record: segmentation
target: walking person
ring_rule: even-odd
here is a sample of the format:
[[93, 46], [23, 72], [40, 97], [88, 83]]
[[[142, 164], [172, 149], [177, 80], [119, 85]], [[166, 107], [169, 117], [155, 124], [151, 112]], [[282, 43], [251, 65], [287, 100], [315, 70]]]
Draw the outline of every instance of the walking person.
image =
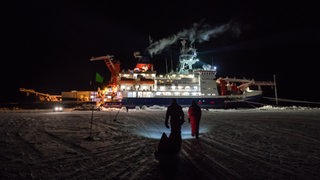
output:
[[189, 106], [188, 113], [188, 120], [191, 126], [191, 135], [196, 137], [198, 140], [199, 136], [199, 127], [202, 113], [201, 110], [200, 106], [193, 100], [190, 107]]
[[182, 142], [181, 133], [181, 127], [185, 120], [184, 119], [184, 113], [181, 106], [177, 103], [177, 101], [174, 97], [171, 102], [171, 105], [168, 106], [165, 117], [165, 125], [166, 127], [171, 129], [170, 135], [168, 137], [164, 132], [162, 135], [157, 149], [154, 154], [156, 159], [159, 160], [161, 166], [167, 171], [169, 170], [172, 174], [176, 168], [179, 161], [179, 154], [181, 147]]
[[[171, 101], [171, 105], [169, 105], [166, 112], [165, 121], [165, 125], [166, 127], [171, 129], [171, 131], [169, 137], [169, 145], [172, 152], [178, 153], [180, 150], [182, 141], [181, 134], [181, 127], [184, 122], [185, 122], [184, 117], [184, 113], [181, 106], [178, 104], [176, 99], [174, 97]], [[170, 123], [170, 127], [169, 125]]]
[[[169, 105], [166, 112], [165, 121], [165, 126], [168, 128], [172, 128], [171, 129], [171, 134], [181, 134], [181, 127], [184, 122], [185, 122], [184, 117], [184, 113], [181, 106], [178, 104], [176, 98], [173, 98], [170, 107]], [[169, 126], [169, 118], [170, 120], [170, 127]]]

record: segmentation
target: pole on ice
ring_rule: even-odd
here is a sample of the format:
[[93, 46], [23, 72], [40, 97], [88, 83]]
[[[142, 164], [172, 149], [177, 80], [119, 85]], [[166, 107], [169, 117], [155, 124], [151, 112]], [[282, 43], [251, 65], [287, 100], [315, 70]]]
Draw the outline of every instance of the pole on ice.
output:
[[127, 100], [129, 99], [126, 99], [124, 104], [121, 103], [121, 105], [118, 111], [113, 120], [113, 121], [117, 121], [117, 118], [121, 109], [123, 108], [121, 107], [126, 107], [128, 113], [128, 109], [129, 107], [127, 105]]
[[88, 140], [93, 140], [92, 131], [93, 118], [94, 106], [93, 104], [92, 109], [91, 117], [90, 128], [90, 133], [89, 137], [85, 138]]
[[122, 107], [122, 105], [121, 105], [113, 120], [113, 121], [117, 121], [117, 118]]
[[276, 80], [276, 76], [274, 73], [273, 77], [274, 81], [274, 85], [275, 95], [276, 105], [278, 105], [278, 98], [277, 91]]
[[93, 117], [94, 107], [92, 107], [91, 119], [90, 128], [90, 137], [92, 137], [92, 131]]

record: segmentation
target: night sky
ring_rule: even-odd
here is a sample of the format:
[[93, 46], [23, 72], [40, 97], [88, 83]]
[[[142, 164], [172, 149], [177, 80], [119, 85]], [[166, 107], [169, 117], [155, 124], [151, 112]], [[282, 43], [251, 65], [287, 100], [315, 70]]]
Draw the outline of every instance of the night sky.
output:
[[[209, 40], [195, 43], [200, 60], [218, 67], [218, 77], [233, 77], [272, 81], [274, 73], [277, 77], [278, 97], [283, 98], [311, 101], [320, 101], [320, 97], [318, 93], [319, 69], [317, 64], [320, 58], [320, 48], [319, 44], [320, 36], [319, 20], [316, 14], [320, 11], [315, 4], [303, 4], [307, 2], [253, 1], [158, 1], [48, 1], [32, 0], [28, 1], [13, 1], [5, 6], [3, 42], [6, 57], [2, 61], [1, 82], [2, 80], [0, 102], [18, 101], [19, 87], [27, 88], [46, 93], [59, 94], [63, 91], [78, 90], [94, 90], [89, 81], [94, 81], [95, 73], [99, 71], [108, 81], [110, 74], [103, 61], [90, 62], [91, 56], [114, 55], [115, 59], [120, 60], [122, 69], [133, 69], [136, 62], [133, 55], [134, 51], [146, 52], [150, 36], [154, 42], [174, 35], [197, 24], [207, 28], [212, 28], [225, 24], [232, 24], [231, 28], [225, 32], [209, 38]], [[159, 54], [154, 55], [151, 59], [155, 65], [156, 70], [161, 73], [165, 72], [165, 59], [177, 58], [179, 43], [177, 42], [166, 48]]]

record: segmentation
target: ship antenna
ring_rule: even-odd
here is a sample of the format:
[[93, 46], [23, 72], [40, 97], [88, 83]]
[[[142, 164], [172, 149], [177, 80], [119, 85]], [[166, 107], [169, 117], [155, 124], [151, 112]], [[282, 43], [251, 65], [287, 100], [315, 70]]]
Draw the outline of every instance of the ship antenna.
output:
[[213, 66], [213, 55], [212, 57], [212, 68]]
[[277, 91], [276, 80], [276, 76], [274, 73], [273, 77], [274, 83], [273, 81], [274, 85], [275, 97], [276, 101], [276, 105], [278, 105], [278, 98]]
[[168, 68], [167, 61], [167, 57], [165, 58], [166, 68], [166, 73], [168, 73]]
[[173, 72], [173, 65], [172, 56], [172, 52], [170, 53], [171, 61], [171, 72]]

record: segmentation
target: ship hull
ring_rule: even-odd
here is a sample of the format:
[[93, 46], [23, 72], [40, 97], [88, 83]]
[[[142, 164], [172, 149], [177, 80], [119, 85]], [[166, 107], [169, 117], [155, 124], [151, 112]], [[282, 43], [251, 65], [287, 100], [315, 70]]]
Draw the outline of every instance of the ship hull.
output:
[[[260, 94], [254, 94], [256, 95], [248, 96], [225, 96], [209, 97], [211, 98], [205, 97], [178, 97], [176, 98], [178, 103], [179, 104], [183, 107], [188, 107], [190, 106], [192, 101], [194, 100], [199, 104], [201, 108], [210, 109], [215, 109], [238, 108], [245, 108], [256, 107], [260, 105], [258, 103], [261, 99], [262, 95]], [[173, 97], [150, 98], [133, 98], [127, 97], [129, 98], [124, 98], [122, 102], [121, 102], [123, 107], [124, 106], [128, 108], [134, 108], [138, 106], [140, 107], [144, 106], [148, 106], [147, 107], [156, 105], [161, 106], [168, 106], [171, 104], [171, 100]]]

